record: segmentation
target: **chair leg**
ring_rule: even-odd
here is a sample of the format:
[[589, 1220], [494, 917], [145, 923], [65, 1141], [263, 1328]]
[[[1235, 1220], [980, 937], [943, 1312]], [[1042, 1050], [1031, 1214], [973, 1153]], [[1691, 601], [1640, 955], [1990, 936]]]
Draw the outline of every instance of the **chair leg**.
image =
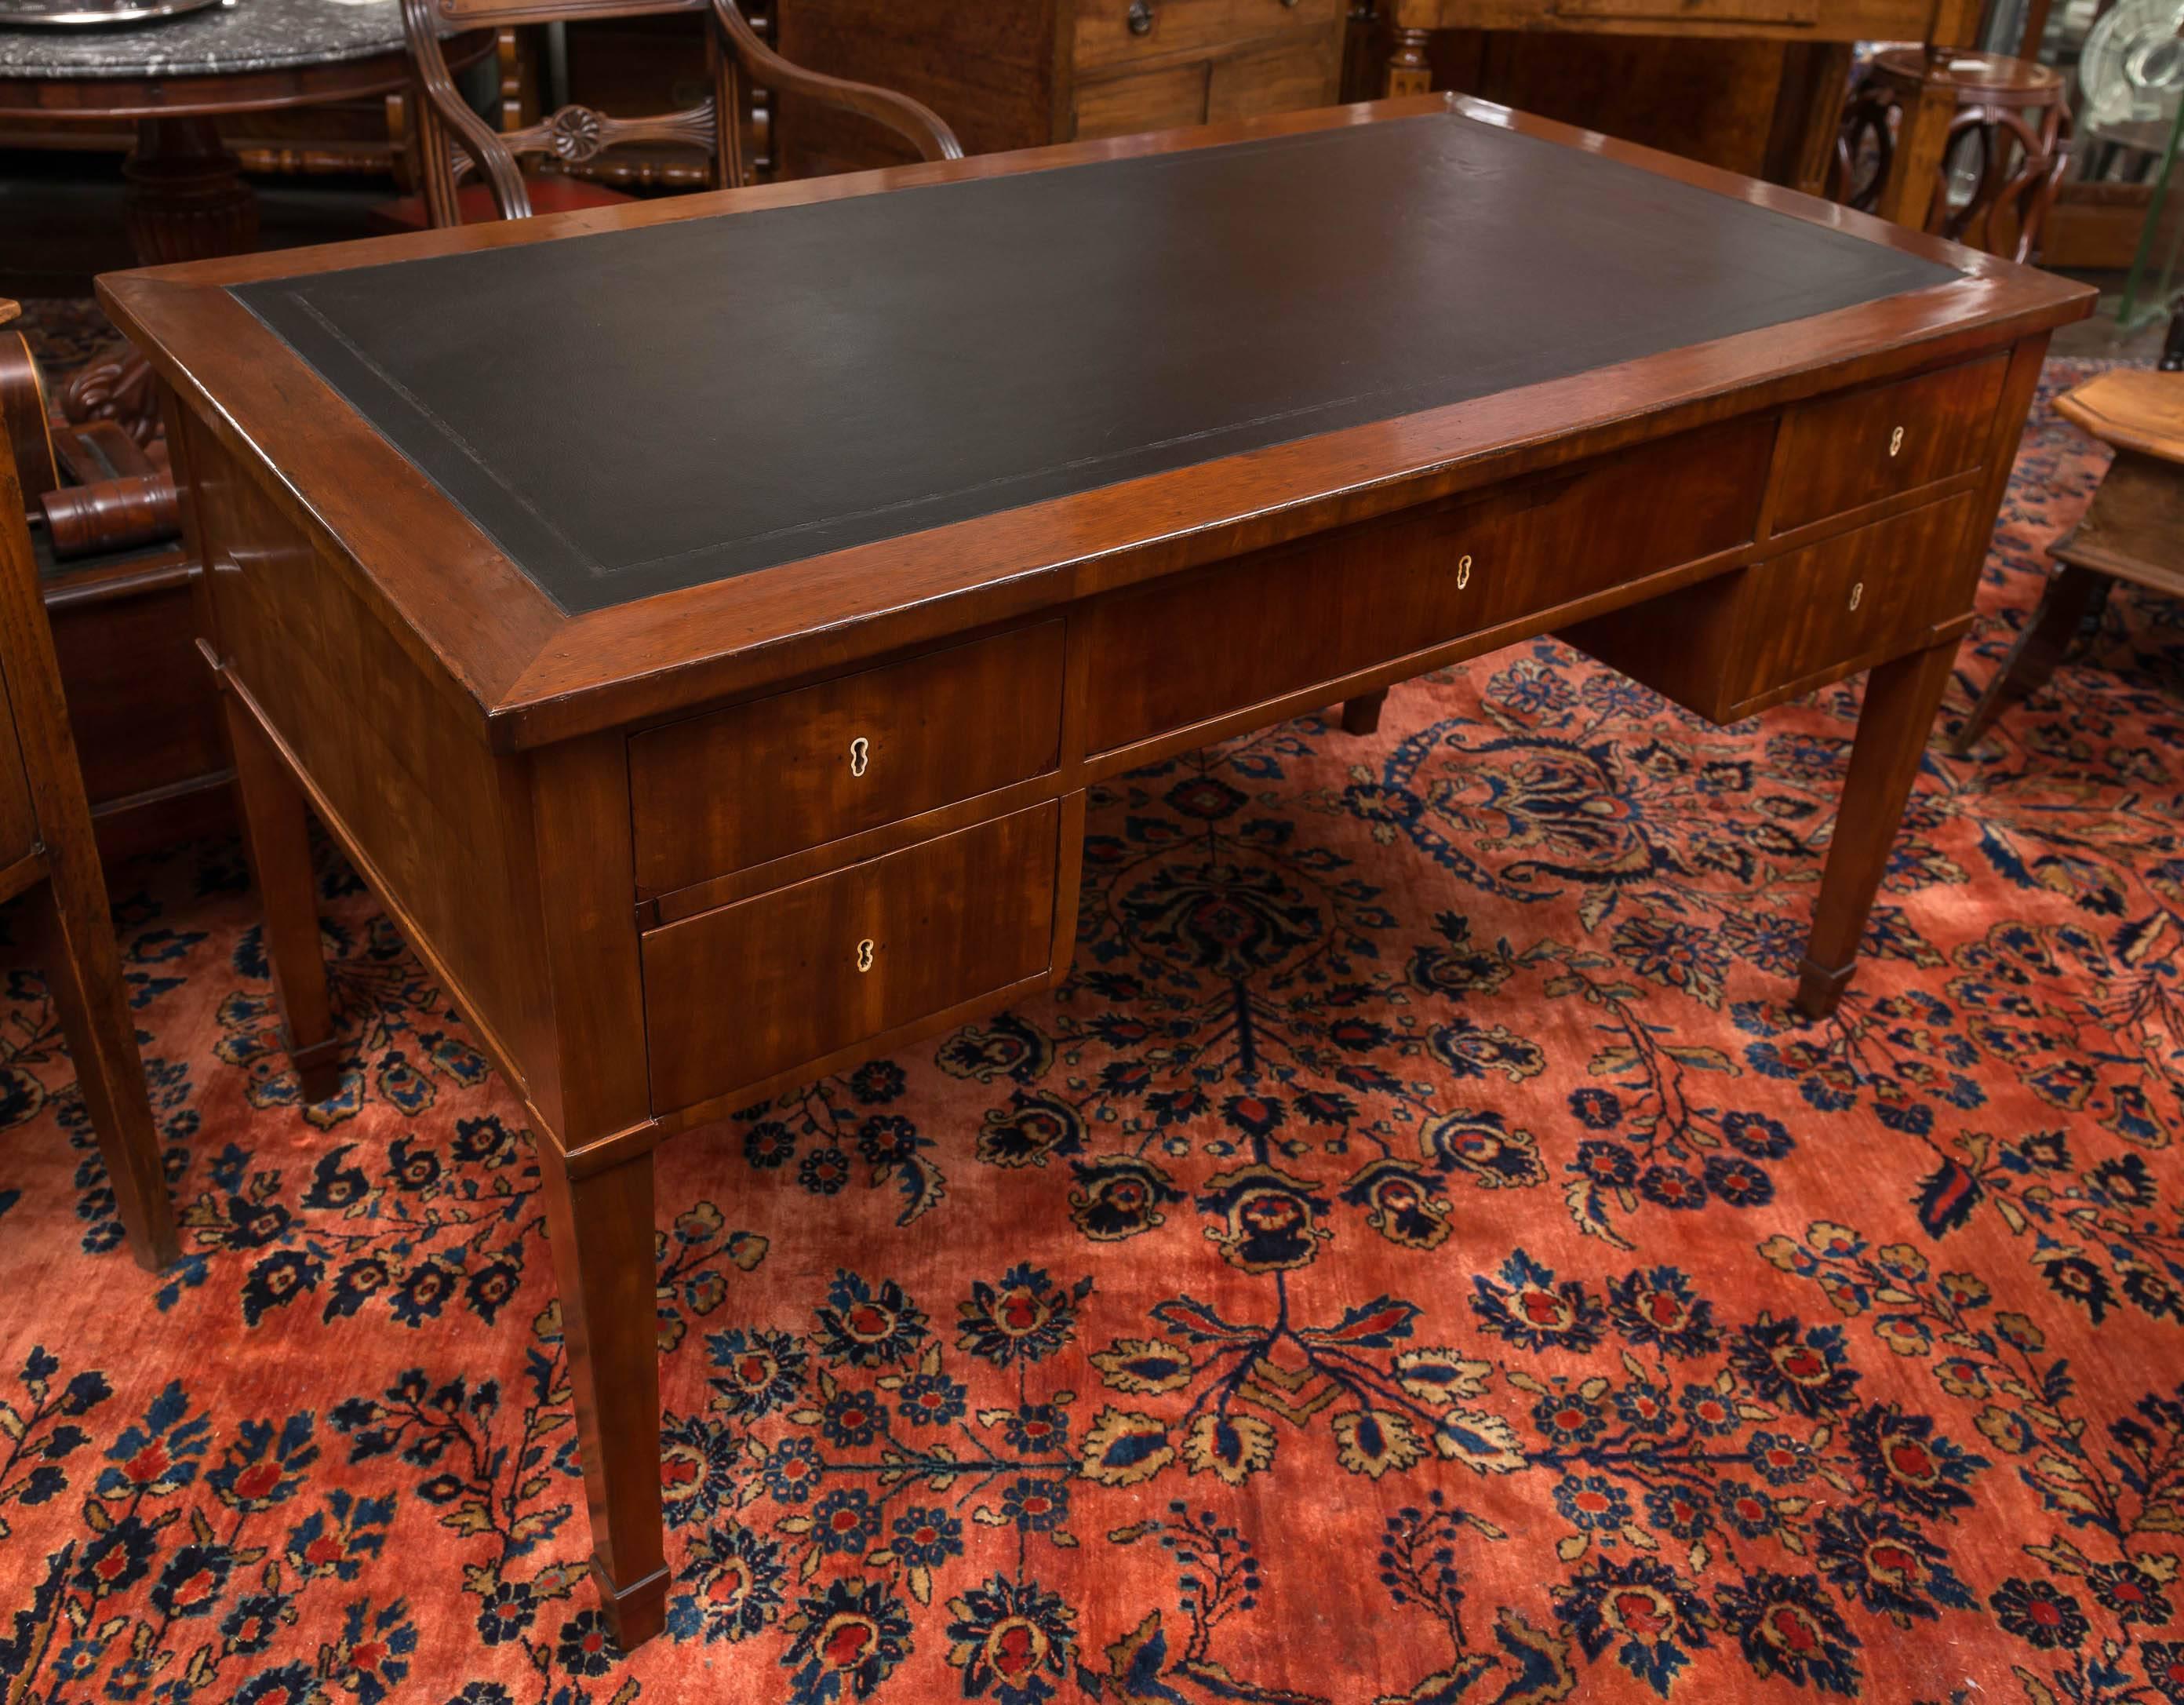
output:
[[556, 1138], [542, 1130], [537, 1142], [577, 1424], [582, 1471], [593, 1543], [593, 1576], [618, 1645], [627, 1653], [662, 1629], [669, 1577], [664, 1557], [654, 1231], [654, 1166], [649, 1151], [582, 1177], [571, 1177]]
[[2047, 683], [2088, 616], [2105, 600], [2110, 578], [2094, 571], [2063, 563], [2050, 577], [2033, 616], [1952, 742], [1952, 751], [1959, 757], [1969, 753], [2004, 710], [2028, 698]]
[[1357, 736], [1368, 735], [1377, 732], [1389, 688], [1383, 688], [1348, 699], [1342, 705], [1341, 725], [1346, 733]]
[[42, 904], [47, 910], [42, 959], [131, 1253], [140, 1267], [155, 1273], [174, 1262], [179, 1252], [177, 1234], [139, 1050], [104, 891], [75, 894], [71, 876], [57, 867]]
[[1795, 1002], [1806, 1016], [1818, 1020], [1832, 1014], [1854, 970], [1856, 953], [1951, 672], [1958, 642], [1953, 640], [1884, 663], [1870, 671]]
[[344, 1048], [335, 1032], [323, 959], [304, 795], [250, 710], [231, 692], [222, 694], [245, 834], [265, 917], [265, 939], [283, 1022], [285, 1044], [306, 1105], [330, 1100], [339, 1089]]

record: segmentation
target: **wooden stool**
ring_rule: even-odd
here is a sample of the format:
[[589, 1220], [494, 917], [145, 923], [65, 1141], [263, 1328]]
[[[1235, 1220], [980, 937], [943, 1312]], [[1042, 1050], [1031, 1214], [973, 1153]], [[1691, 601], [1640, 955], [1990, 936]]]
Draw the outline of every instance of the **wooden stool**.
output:
[[[0, 687], [4, 687], [6, 720], [0, 727], [0, 899], [13, 898], [41, 882], [47, 885], [38, 922], [43, 963], [131, 1251], [141, 1266], [157, 1271], [178, 1253], [176, 1234], [82, 779], [77, 765], [52, 636], [42, 602], [15, 455], [0, 454]], [[0, 300], [0, 325], [17, 317], [16, 304]]]
[[2086, 618], [2098, 610], [2114, 578], [2184, 595], [2184, 373], [2117, 370], [2099, 375], [2057, 400], [2056, 411], [2116, 449], [2115, 458], [2079, 526], [2050, 549], [2057, 567], [2028, 626], [1955, 738], [1953, 748], [1960, 755], [1972, 748], [2003, 711], [2043, 686]]
[[[1898, 223], [1920, 228], [2020, 262], [2031, 258], [2068, 159], [2064, 80], [2048, 66], [2001, 55], [1912, 46], [1887, 48], [1876, 56], [1846, 107], [1829, 187], [1831, 198]], [[1980, 172], [1968, 202], [1952, 207], [1948, 193], [1953, 164], [1975, 144]], [[1858, 178], [1858, 162], [1870, 152], [1876, 167], [1862, 184]]]

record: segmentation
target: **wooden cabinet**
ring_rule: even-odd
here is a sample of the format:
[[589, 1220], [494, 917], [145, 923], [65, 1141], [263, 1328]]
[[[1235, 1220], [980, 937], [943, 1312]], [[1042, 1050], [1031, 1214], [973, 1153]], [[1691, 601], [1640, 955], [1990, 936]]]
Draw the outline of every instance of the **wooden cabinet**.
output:
[[[920, 98], [948, 121], [973, 154], [1329, 105], [1339, 98], [1346, 6], [1340, 0], [1039, 0], [1002, 6], [966, 6], [931, 0], [778, 0], [779, 47], [789, 59], [818, 70], [877, 83]], [[783, 176], [802, 176], [900, 162], [910, 155], [875, 125], [783, 97], [777, 136]]]

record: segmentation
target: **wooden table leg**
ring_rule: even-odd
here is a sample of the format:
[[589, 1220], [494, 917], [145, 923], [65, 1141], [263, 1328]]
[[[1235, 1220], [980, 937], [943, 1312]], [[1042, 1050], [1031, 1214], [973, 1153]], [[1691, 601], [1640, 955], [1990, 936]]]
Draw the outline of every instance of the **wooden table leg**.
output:
[[48, 892], [38, 901], [47, 911], [41, 956], [92, 1128], [98, 1141], [131, 1251], [139, 1266], [154, 1273], [171, 1263], [179, 1253], [177, 1234], [131, 1012], [121, 973], [105, 886], [94, 864], [88, 891], [82, 871], [55, 858]]
[[1952, 640], [1878, 666], [1870, 672], [1796, 998], [1797, 1007], [1813, 1019], [1832, 1014], [1854, 970], [1857, 950], [1951, 672], [1958, 642]]
[[246, 840], [265, 915], [265, 943], [282, 1017], [285, 1045], [306, 1104], [326, 1100], [338, 1091], [345, 1046], [335, 1032], [324, 964], [304, 794], [250, 710], [231, 690], [222, 694]]
[[1431, 33], [1424, 29], [1397, 28], [1393, 33], [1396, 47], [1388, 67], [1386, 93], [1390, 98], [1430, 93], [1431, 71], [1426, 51]]
[[138, 262], [151, 265], [248, 253], [257, 247], [259, 216], [256, 196], [242, 176], [239, 162], [221, 143], [214, 120], [202, 116], [163, 116], [139, 120], [136, 142], [122, 165], [127, 188], [123, 217]]
[[1348, 699], [1342, 705], [1341, 726], [1346, 733], [1357, 736], [1368, 735], [1377, 732], [1389, 688], [1383, 688]]
[[2031, 696], [2048, 682], [2091, 611], [2103, 601], [2110, 582], [2107, 575], [2064, 563], [2053, 572], [2031, 617], [1956, 736], [1951, 749], [1959, 756], [1970, 752], [2003, 710]]
[[[140, 1265], [154, 1271], [173, 1262], [178, 1251], [176, 1228], [100, 862], [51, 632], [41, 597], [14, 459], [0, 442], [0, 735], [10, 744], [44, 855], [47, 892], [35, 902], [34, 920], [45, 938], [41, 957], [131, 1250]], [[12, 833], [28, 841], [27, 825], [18, 820]]]
[[556, 1139], [542, 1131], [538, 1142], [594, 1550], [591, 1571], [617, 1642], [626, 1653], [661, 1631], [670, 1577], [665, 1563], [660, 1475], [653, 1159], [649, 1151], [581, 1177], [571, 1177]]

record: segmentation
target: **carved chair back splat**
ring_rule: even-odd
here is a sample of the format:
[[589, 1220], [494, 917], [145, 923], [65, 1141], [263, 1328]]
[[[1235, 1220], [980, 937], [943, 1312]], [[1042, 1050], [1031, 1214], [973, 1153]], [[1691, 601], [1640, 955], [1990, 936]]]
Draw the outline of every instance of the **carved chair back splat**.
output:
[[[533, 211], [520, 161], [539, 155], [564, 164], [580, 164], [618, 145], [649, 142], [686, 145], [709, 153], [710, 187], [730, 187], [748, 181], [749, 165], [741, 118], [746, 79], [862, 114], [905, 137], [927, 161], [960, 159], [963, 150], [949, 125], [927, 107], [893, 91], [815, 73], [789, 63], [769, 47], [733, 0], [666, 0], [666, 3], [589, 3], [578, 0], [402, 0], [404, 27], [416, 81], [419, 169], [430, 221], [437, 228], [462, 224], [456, 189], [462, 176], [474, 170], [484, 179], [501, 218], [528, 218]], [[454, 83], [439, 41], [444, 30], [692, 10], [707, 14], [708, 94], [697, 106], [675, 113], [626, 120], [572, 103], [522, 129], [497, 132], [467, 104]]]

